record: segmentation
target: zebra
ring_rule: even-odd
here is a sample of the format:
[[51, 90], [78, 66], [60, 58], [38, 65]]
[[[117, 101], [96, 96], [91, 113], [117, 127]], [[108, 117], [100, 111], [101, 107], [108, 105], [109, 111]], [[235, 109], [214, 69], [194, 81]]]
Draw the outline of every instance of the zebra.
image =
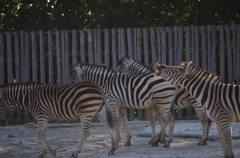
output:
[[[192, 105], [196, 112], [196, 113], [200, 120], [202, 124], [203, 128], [202, 133], [202, 137], [198, 143], [198, 145], [205, 145], [207, 144], [209, 129], [210, 122], [206, 114], [205, 110], [202, 106], [202, 105], [197, 102], [195, 98], [194, 98], [183, 88], [179, 86], [178, 90], [177, 91], [175, 99], [173, 103], [173, 108], [174, 110], [178, 109], [185, 108], [190, 105]], [[128, 74], [139, 74], [154, 73], [154, 70], [151, 69], [145, 65], [138, 61], [130, 57], [123, 57], [123, 58], [119, 60], [117, 71], [118, 72], [120, 72]], [[149, 111], [148, 114], [149, 118], [150, 117], [154, 117], [154, 111]], [[156, 129], [152, 129], [153, 132]], [[155, 121], [152, 123], [154, 124], [156, 122]], [[153, 118], [150, 120], [153, 120], [155, 119]]]
[[[169, 147], [170, 142], [172, 142], [174, 126], [175, 121], [170, 110], [173, 99], [175, 96], [176, 87], [170, 84], [163, 79], [154, 77], [153, 74], [132, 75], [128, 75], [116, 72], [111, 68], [100, 65], [95, 65], [80, 63], [73, 65], [71, 69], [71, 76], [72, 82], [76, 82], [91, 81], [96, 83], [103, 87], [105, 91], [109, 96], [109, 103], [112, 109], [114, 117], [115, 127], [116, 125], [117, 141], [121, 140], [120, 139], [119, 128], [119, 116], [121, 119], [127, 135], [125, 146], [131, 146], [131, 135], [128, 126], [127, 121], [126, 108], [142, 109], [153, 108], [157, 108], [158, 113], [161, 113], [164, 120], [166, 126], [169, 125], [169, 134], [168, 138], [165, 142], [163, 147]], [[165, 135], [165, 131], [161, 130], [158, 136], [158, 140], [163, 140]]]
[[179, 85], [183, 87], [199, 102], [201, 102], [202, 106], [205, 108], [207, 115], [209, 119], [215, 122], [220, 136], [224, 152], [224, 158], [234, 158], [232, 146], [232, 133], [231, 122], [240, 122], [240, 100], [239, 98], [240, 86], [231, 84], [225, 84], [221, 82], [220, 77], [201, 68], [197, 66], [191, 62], [181, 64], [186, 67], [178, 67], [162, 65], [158, 65], [156, 71], [156, 75], [163, 77], [171, 83]]
[[42, 145], [42, 149], [40, 153], [39, 157], [44, 157], [44, 153], [50, 153], [55, 156], [57, 151], [46, 144], [46, 135], [47, 125], [49, 120], [58, 120], [65, 121], [75, 119], [80, 117], [81, 121], [82, 135], [79, 146], [77, 148], [72, 154], [74, 158], [78, 157], [78, 153], [82, 150], [82, 147], [90, 132], [90, 123], [91, 119], [95, 116], [101, 121], [108, 130], [111, 136], [112, 147], [108, 155], [114, 155], [114, 151], [116, 150], [117, 146], [115, 128], [113, 122], [112, 114], [108, 104], [107, 98], [102, 88], [98, 85], [94, 83], [89, 82], [85, 82], [77, 84], [42, 84], [34, 82], [28, 82], [24, 83], [18, 83], [3, 85], [0, 86], [0, 125], [3, 126], [7, 125], [7, 120], [10, 119], [17, 107], [18, 108], [23, 109], [29, 111], [32, 115], [38, 122], [38, 139]]

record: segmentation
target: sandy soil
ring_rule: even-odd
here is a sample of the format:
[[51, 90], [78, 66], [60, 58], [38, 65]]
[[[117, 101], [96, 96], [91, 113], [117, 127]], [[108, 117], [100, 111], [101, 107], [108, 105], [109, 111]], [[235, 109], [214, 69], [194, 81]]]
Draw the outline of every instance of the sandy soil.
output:
[[[174, 138], [173, 142], [170, 144], [170, 148], [163, 148], [161, 143], [158, 147], [152, 147], [146, 143], [148, 143], [149, 138], [145, 137], [138, 137], [138, 133], [149, 126], [149, 121], [139, 121], [130, 121], [129, 125], [132, 135], [132, 146], [128, 147], [123, 146], [126, 138], [122, 126], [121, 129], [121, 136], [122, 140], [119, 144], [119, 146], [114, 156], [107, 157], [107, 154], [110, 149], [110, 137], [107, 131], [100, 122], [93, 122], [90, 130], [91, 134], [85, 143], [82, 151], [78, 157], [85, 158], [157, 158], [161, 157], [162, 158], [219, 158], [223, 157], [223, 150], [219, 139], [214, 142], [208, 142], [208, 145], [204, 146], [197, 146], [198, 138]], [[37, 138], [37, 125], [32, 124], [23, 125], [0, 127], [0, 158], [36, 158], [41, 149], [41, 146]], [[75, 149], [79, 142], [81, 127], [80, 129], [80, 124], [74, 123], [60, 123], [56, 124], [50, 124], [47, 133], [47, 141], [51, 147], [57, 150], [56, 158], [68, 158]], [[234, 153], [236, 158], [240, 158], [240, 140], [233, 140], [233, 145]], [[54, 157], [47, 153], [46, 157]], [[183, 123], [183, 121], [178, 121], [175, 123]]]

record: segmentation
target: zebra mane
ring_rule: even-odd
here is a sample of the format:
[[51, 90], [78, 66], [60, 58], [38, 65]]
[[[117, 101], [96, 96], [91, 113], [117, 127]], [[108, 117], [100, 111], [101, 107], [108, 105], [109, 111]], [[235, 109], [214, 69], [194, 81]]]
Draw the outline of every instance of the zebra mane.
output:
[[74, 70], [73, 71], [74, 68], [73, 67], [84, 66], [91, 67], [95, 67], [110, 71], [111, 72], [117, 73], [116, 72], [113, 68], [103, 65], [98, 65], [86, 63], [78, 63], [74, 65], [73, 64], [72, 70], [73, 72]]
[[219, 79], [221, 79], [220, 76], [206, 70], [202, 68], [191, 62], [192, 63], [189, 62], [183, 62], [182, 61], [181, 66], [185, 66], [184, 67], [188, 65], [190, 63], [190, 65], [197, 69], [206, 73], [210, 75], [212, 75], [218, 78]]
[[133, 57], [126, 56], [122, 58], [121, 58], [118, 63], [118, 65], [124, 64], [122, 63], [126, 60], [127, 60], [131, 59], [135, 62], [144, 67], [144, 68], [151, 69], [151, 71], [155, 72], [154, 71], [154, 70], [148, 67], [148, 66], [141, 62], [133, 58]]

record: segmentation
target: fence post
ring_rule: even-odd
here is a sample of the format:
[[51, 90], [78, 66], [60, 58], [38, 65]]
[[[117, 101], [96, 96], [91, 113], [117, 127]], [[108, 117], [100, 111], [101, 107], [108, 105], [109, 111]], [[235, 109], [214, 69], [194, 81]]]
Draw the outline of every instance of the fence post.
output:
[[5, 69], [4, 66], [4, 43], [3, 45], [4, 40], [4, 36], [3, 32], [0, 32], [0, 84], [4, 84], [5, 83], [4, 78], [5, 75], [4, 70]]
[[225, 82], [225, 42], [224, 38], [225, 40], [224, 32], [224, 28], [222, 24], [220, 27], [219, 25], [219, 29], [220, 33], [219, 32], [220, 38], [219, 42], [220, 52], [220, 73], [221, 81], [224, 82]]
[[228, 83], [232, 84], [233, 82], [233, 65], [232, 54], [231, 43], [230, 32], [230, 28], [229, 26], [225, 26], [226, 32], [226, 39], [227, 55], [228, 55], [227, 58], [227, 63], [228, 71], [227, 70], [228, 74], [227, 72], [228, 79]]
[[48, 83], [53, 84], [54, 82], [54, 78], [53, 63], [53, 42], [52, 42], [53, 40], [52, 35], [52, 31], [48, 31], [48, 75], [49, 75], [48, 79]]
[[44, 37], [44, 33], [42, 30], [39, 32], [40, 48], [40, 79], [41, 83], [46, 83], [45, 68], [45, 53], [44, 48], [45, 50], [45, 46], [44, 41], [45, 43]]
[[38, 68], [37, 53], [37, 45], [36, 36], [36, 32], [34, 31], [31, 32], [32, 42], [32, 80], [36, 82], [38, 81], [38, 70], [37, 66]]
[[85, 52], [86, 54], [85, 45], [85, 31], [84, 30], [80, 30], [80, 59], [81, 57], [80, 61], [83, 63], [87, 62], [86, 61], [86, 56]]
[[7, 32], [7, 71], [8, 83], [12, 83], [13, 81], [13, 65], [12, 50], [12, 45], [11, 32]]

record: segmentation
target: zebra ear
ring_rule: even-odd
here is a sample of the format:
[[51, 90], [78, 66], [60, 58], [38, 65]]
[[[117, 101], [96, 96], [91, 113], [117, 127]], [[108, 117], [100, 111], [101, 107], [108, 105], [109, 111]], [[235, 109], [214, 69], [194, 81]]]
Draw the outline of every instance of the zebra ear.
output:
[[127, 67], [131, 66], [134, 61], [133, 62], [133, 58], [129, 58], [131, 59], [127, 60], [126, 65]]
[[185, 74], [191, 74], [191, 69], [190, 64], [191, 66], [192, 62], [191, 60], [187, 65], [185, 69]]

